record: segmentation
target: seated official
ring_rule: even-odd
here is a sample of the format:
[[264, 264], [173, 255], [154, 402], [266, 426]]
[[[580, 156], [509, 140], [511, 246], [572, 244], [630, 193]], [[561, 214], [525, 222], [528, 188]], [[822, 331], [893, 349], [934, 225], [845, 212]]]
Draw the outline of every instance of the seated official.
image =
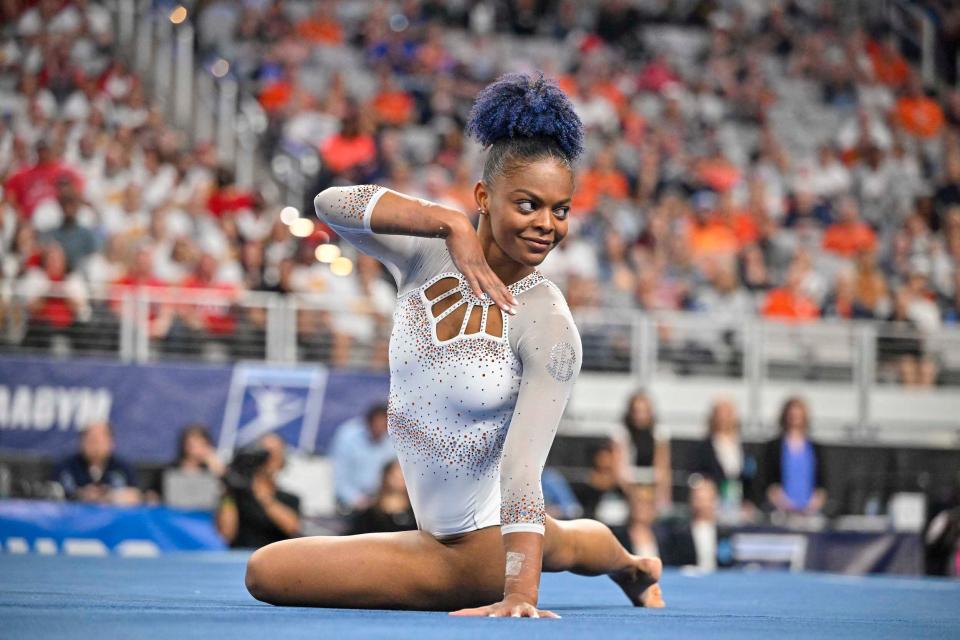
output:
[[215, 509], [219, 501], [221, 480], [226, 472], [226, 466], [219, 458], [208, 430], [201, 424], [191, 424], [182, 429], [179, 438], [177, 459], [161, 473], [160, 481], [154, 490], [158, 497], [162, 497], [164, 504], [175, 508], [196, 509], [211, 511]]
[[52, 479], [62, 485], [66, 499], [94, 503], [129, 505], [138, 504], [141, 500], [140, 492], [136, 485], [136, 478], [132, 469], [126, 462], [114, 455], [115, 441], [110, 423], [102, 422], [89, 425], [80, 435], [80, 448], [79, 452], [62, 461], [55, 467]]
[[276, 483], [276, 477], [285, 464], [285, 444], [277, 434], [269, 434], [260, 439], [256, 446], [238, 452], [225, 476], [226, 493], [216, 513], [216, 524], [219, 532], [232, 548], [258, 548], [277, 541], [299, 536], [301, 532], [300, 507], [299, 496], [280, 490]]
[[593, 450], [591, 458], [591, 468], [585, 482], [577, 482], [572, 484], [573, 493], [583, 509], [583, 517], [598, 520], [609, 526], [620, 526], [626, 522], [628, 513], [627, 499], [623, 488], [625, 484], [621, 474], [623, 467], [618, 458], [619, 450], [611, 439], [600, 444]]
[[660, 547], [661, 558], [666, 566], [693, 566], [703, 571], [712, 571], [721, 566], [728, 566], [732, 561], [726, 532], [717, 523], [717, 489], [715, 483], [695, 473], [690, 480], [689, 504], [690, 514], [689, 521], [677, 524], [672, 527]]
[[656, 491], [653, 485], [636, 484], [628, 488], [627, 493], [629, 501], [629, 520], [625, 526], [612, 529], [621, 544], [635, 555], [646, 557], [661, 557], [660, 549], [664, 542], [667, 532], [663, 525], [656, 522], [657, 516], [657, 510]]
[[403, 474], [398, 460], [394, 459], [383, 468], [380, 490], [371, 506], [353, 515], [349, 535], [364, 533], [391, 532], [417, 529], [417, 525], [407, 491]]
[[369, 409], [365, 416], [349, 420], [338, 427], [331, 443], [330, 453], [334, 466], [334, 479], [336, 500], [341, 511], [348, 514], [365, 509], [372, 504], [380, 487], [384, 466], [397, 456], [387, 432], [387, 408], [385, 404], [378, 404]]

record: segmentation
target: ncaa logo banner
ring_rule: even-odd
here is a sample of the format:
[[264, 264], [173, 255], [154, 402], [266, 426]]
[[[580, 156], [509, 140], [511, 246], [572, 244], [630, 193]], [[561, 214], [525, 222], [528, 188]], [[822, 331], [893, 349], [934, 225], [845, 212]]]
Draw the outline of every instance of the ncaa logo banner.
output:
[[289, 444], [303, 451], [313, 451], [324, 403], [324, 393], [329, 375], [326, 367], [279, 367], [255, 364], [239, 364], [233, 370], [219, 438], [218, 449], [221, 456], [228, 457], [233, 450], [252, 444], [267, 433], [277, 433]]

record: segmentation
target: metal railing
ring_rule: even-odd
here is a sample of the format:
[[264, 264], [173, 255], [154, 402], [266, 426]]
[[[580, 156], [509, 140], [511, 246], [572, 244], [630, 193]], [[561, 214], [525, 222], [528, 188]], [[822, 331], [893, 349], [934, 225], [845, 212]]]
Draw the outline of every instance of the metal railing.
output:
[[[27, 291], [22, 282], [6, 283], [0, 291], [0, 344], [4, 351], [96, 353], [136, 363], [169, 358], [215, 361], [244, 359], [283, 362], [321, 361], [348, 367], [385, 368], [391, 317], [376, 313], [331, 294], [284, 294], [220, 289], [200, 289], [109, 287], [97, 293], [60, 284]], [[932, 374], [939, 385], [960, 385], [960, 330], [951, 328], [926, 335], [904, 324], [829, 320], [789, 324], [749, 316], [733, 323], [697, 313], [644, 313], [633, 308], [577, 309], [575, 313], [583, 345], [583, 370], [628, 373], [644, 385], [657, 376], [741, 378], [753, 384], [760, 380], [823, 381], [861, 386], [898, 383], [907, 364]]]

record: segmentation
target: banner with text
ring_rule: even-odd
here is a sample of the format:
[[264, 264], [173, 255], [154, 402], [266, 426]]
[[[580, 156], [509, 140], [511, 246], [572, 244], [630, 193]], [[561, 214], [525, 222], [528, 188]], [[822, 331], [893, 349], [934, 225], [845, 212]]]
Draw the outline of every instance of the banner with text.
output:
[[371, 404], [386, 401], [389, 383], [387, 374], [327, 370], [324, 366], [282, 366], [246, 363], [231, 365], [156, 364], [138, 365], [96, 360], [59, 360], [36, 358], [0, 358], [0, 451], [59, 457], [77, 450], [79, 431], [92, 422], [109, 420], [115, 430], [117, 453], [131, 461], [167, 461], [175, 457], [179, 432], [185, 425], [197, 423], [207, 426], [222, 453], [250, 443], [266, 433], [276, 433], [301, 451], [323, 453], [338, 424], [365, 412]]

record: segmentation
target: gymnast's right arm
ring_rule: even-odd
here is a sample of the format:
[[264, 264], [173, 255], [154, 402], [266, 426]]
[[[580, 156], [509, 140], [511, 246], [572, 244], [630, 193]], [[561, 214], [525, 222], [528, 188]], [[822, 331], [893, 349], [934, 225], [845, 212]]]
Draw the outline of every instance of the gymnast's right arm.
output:
[[420, 237], [443, 238], [454, 263], [478, 297], [486, 292], [504, 311], [511, 311], [516, 302], [510, 292], [487, 264], [479, 238], [469, 220], [462, 212], [412, 197], [375, 185], [364, 185], [351, 187], [330, 187], [316, 196], [314, 202], [318, 216], [337, 233], [361, 251], [378, 259], [388, 268], [400, 287], [416, 258]]

